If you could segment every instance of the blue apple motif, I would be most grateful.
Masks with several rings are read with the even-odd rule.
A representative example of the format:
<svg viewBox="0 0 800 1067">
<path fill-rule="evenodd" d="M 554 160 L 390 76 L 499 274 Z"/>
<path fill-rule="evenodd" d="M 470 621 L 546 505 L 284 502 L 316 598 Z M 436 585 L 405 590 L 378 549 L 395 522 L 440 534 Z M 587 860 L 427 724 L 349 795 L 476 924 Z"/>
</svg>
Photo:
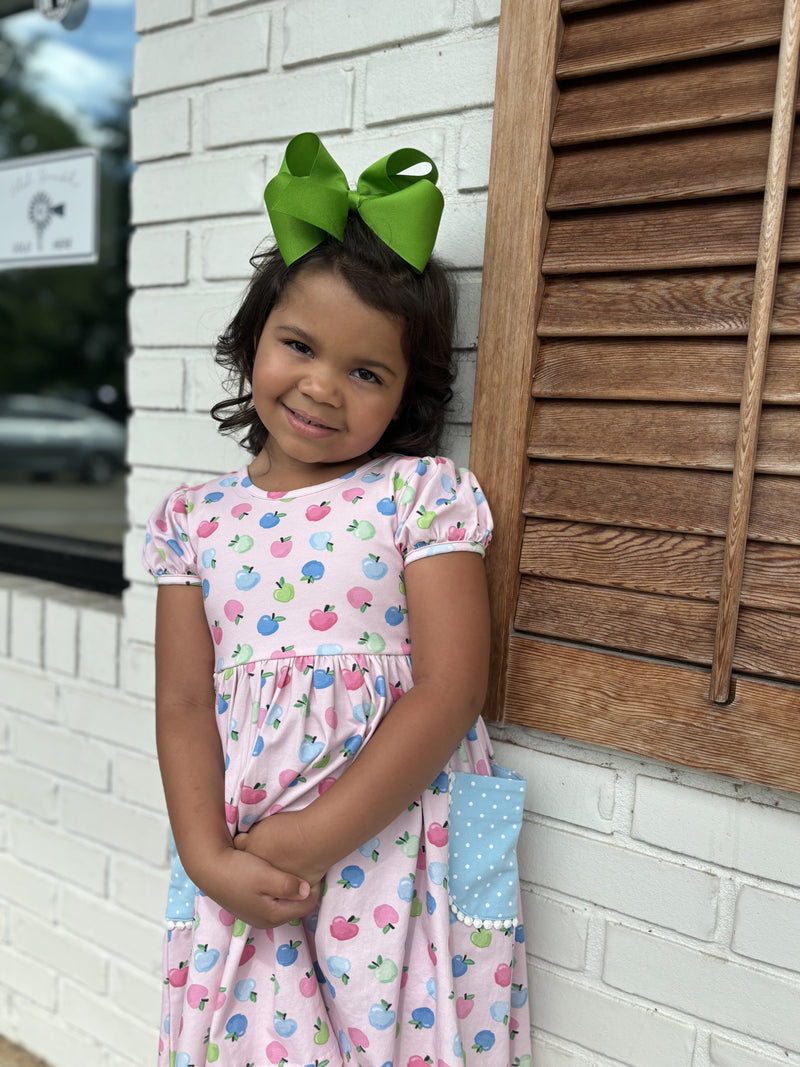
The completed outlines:
<svg viewBox="0 0 800 1067">
<path fill-rule="evenodd" d="M 364 725 L 368 720 L 369 716 L 374 710 L 374 706 L 372 702 L 366 701 L 353 706 L 352 711 L 353 718 Z"/>
<path fill-rule="evenodd" d="M 362 737 L 358 735 L 351 735 L 345 742 L 342 753 L 345 758 L 350 758 L 358 751 L 362 743 Z"/>
<path fill-rule="evenodd" d="M 364 858 L 368 859 L 377 860 L 380 844 L 380 837 L 374 837 L 359 847 L 358 851 Z"/>
<path fill-rule="evenodd" d="M 375 680 L 375 691 L 378 696 L 383 697 L 386 695 L 386 681 L 384 675 L 378 675 Z"/>
<path fill-rule="evenodd" d="M 434 1013 L 429 1007 L 420 1007 L 412 1011 L 411 1016 L 410 1024 L 417 1029 L 429 1029 L 434 1025 L 435 1017 Z"/>
<path fill-rule="evenodd" d="M 354 864 L 345 866 L 341 872 L 341 876 L 338 883 L 346 888 L 358 888 L 364 883 L 364 870 L 359 866 Z"/>
<path fill-rule="evenodd" d="M 248 1022 L 247 1018 L 242 1014 L 235 1014 L 226 1022 L 226 1038 L 235 1041 L 242 1037 L 247 1030 Z"/>
<path fill-rule="evenodd" d="M 219 491 L 208 493 L 204 498 L 203 503 L 213 503 L 218 501 L 224 497 L 224 492 Z"/>
<path fill-rule="evenodd" d="M 210 584 L 207 578 L 202 581 L 202 595 L 204 600 L 207 599 L 210 591 Z"/>
<path fill-rule="evenodd" d="M 377 505 L 377 509 L 380 514 L 388 516 L 394 515 L 396 512 L 396 506 L 394 500 L 390 497 L 385 497 L 380 500 Z"/>
<path fill-rule="evenodd" d="M 285 517 L 285 513 L 281 513 L 275 511 L 264 514 L 259 521 L 260 526 L 265 529 L 271 529 L 278 525 L 281 519 Z"/>
<path fill-rule="evenodd" d="M 457 954 L 452 957 L 452 972 L 454 977 L 461 977 L 467 972 L 468 966 L 475 962 L 471 959 L 460 954 Z"/>
<path fill-rule="evenodd" d="M 493 1003 L 490 1008 L 490 1014 L 493 1020 L 502 1024 L 506 1023 L 509 1011 L 509 1002 L 502 1000 Z"/>
<path fill-rule="evenodd" d="M 473 1045 L 473 1049 L 477 1052 L 482 1052 L 487 1051 L 492 1048 L 495 1042 L 495 1036 L 493 1032 L 488 1030 L 480 1030 L 475 1036 Z"/>
<path fill-rule="evenodd" d="M 422 477 L 427 473 L 428 466 L 424 459 L 419 459 L 417 463 L 416 474 Z"/>
<path fill-rule="evenodd" d="M 385 621 L 391 626 L 395 626 L 399 625 L 403 622 L 406 610 L 399 606 L 396 607 L 392 606 L 385 613 Z"/>
<path fill-rule="evenodd" d="M 394 1025 L 396 1018 L 396 1013 L 391 1010 L 391 1004 L 381 999 L 380 1003 L 373 1004 L 369 1009 L 368 1016 L 369 1023 L 376 1029 L 381 1030 L 385 1030 Z"/>
<path fill-rule="evenodd" d="M 260 755 L 264 748 L 264 741 L 263 736 L 259 735 L 256 740 L 253 750 L 252 754 L 255 758 Z"/>
<path fill-rule="evenodd" d="M 276 728 L 280 724 L 281 718 L 284 713 L 283 707 L 277 704 L 273 704 L 269 709 L 265 720 L 266 724 Z"/>
<path fill-rule="evenodd" d="M 329 656 L 342 654 L 343 650 L 343 646 L 338 643 L 327 643 L 318 645 L 315 653 L 320 656 Z"/>
<path fill-rule="evenodd" d="M 426 983 L 426 990 L 429 995 L 436 1002 L 438 998 L 438 991 L 437 982 L 435 977 L 430 977 Z"/>
<path fill-rule="evenodd" d="M 297 1022 L 293 1019 L 287 1017 L 286 1013 L 282 1012 L 275 1012 L 273 1019 L 273 1025 L 276 1032 L 283 1037 L 289 1037 L 297 1030 Z"/>
<path fill-rule="evenodd" d="M 428 875 L 432 884 L 439 886 L 443 884 L 447 874 L 447 865 L 438 861 L 434 861 L 428 864 Z"/>
<path fill-rule="evenodd" d="M 279 627 L 279 623 L 285 621 L 285 618 L 278 616 L 274 614 L 264 615 L 258 620 L 256 628 L 259 633 L 264 636 L 268 636 L 276 632 Z"/>
<path fill-rule="evenodd" d="M 527 1002 L 528 996 L 528 990 L 524 986 L 514 984 L 511 989 L 510 1000 L 512 1007 L 517 1008 L 521 1008 Z"/>
<path fill-rule="evenodd" d="M 213 569 L 216 564 L 216 548 L 208 548 L 201 553 L 201 562 L 204 568 L 209 569 Z"/>
<path fill-rule="evenodd" d="M 279 946 L 276 955 L 277 962 L 283 966 L 290 966 L 295 962 L 298 957 L 298 948 L 302 942 L 298 941 L 290 941 Z"/>
<path fill-rule="evenodd" d="M 317 531 L 312 534 L 309 539 L 310 546 L 317 551 L 326 551 L 333 552 L 333 547 L 332 534 L 328 531 Z"/>
<path fill-rule="evenodd" d="M 349 980 L 348 972 L 351 970 L 351 961 L 344 957 L 334 955 L 327 958 L 327 966 L 334 977 L 340 979 L 345 985 Z"/>
<path fill-rule="evenodd" d="M 237 1000 L 244 1003 L 250 1001 L 255 1002 L 257 997 L 256 991 L 256 979 L 249 978 L 238 981 L 234 988 L 234 995 Z"/>
<path fill-rule="evenodd" d="M 515 929 L 515 943 L 524 943 L 524 927 L 523 923 L 519 923 Z"/>
<path fill-rule="evenodd" d="M 319 580 L 324 576 L 325 570 L 324 564 L 317 560 L 312 560 L 305 563 L 301 568 L 301 581 L 311 584 Z"/>
<path fill-rule="evenodd" d="M 428 914 L 431 915 L 435 912 L 436 908 L 436 901 L 432 894 L 428 891 L 426 894 L 426 906 Z"/>
<path fill-rule="evenodd" d="M 194 954 L 194 964 L 197 971 L 203 973 L 210 971 L 215 965 L 219 958 L 219 951 L 213 948 L 209 949 L 207 945 L 197 947 Z"/>
<path fill-rule="evenodd" d="M 237 484 L 237 480 L 235 476 L 231 475 L 220 480 L 220 484 L 224 487 L 232 487 Z M 248 476 L 246 474 L 242 481 L 241 485 L 253 485 Z"/>
<path fill-rule="evenodd" d="M 310 735 L 306 735 L 304 741 L 300 744 L 298 752 L 298 757 L 302 763 L 311 763 L 324 750 L 324 743 L 321 741 L 317 741 L 315 737 Z"/>
<path fill-rule="evenodd" d="M 168 539 L 166 543 L 172 550 L 177 556 L 181 557 L 184 555 L 183 550 L 179 543 L 173 539 Z"/>
<path fill-rule="evenodd" d="M 236 588 L 242 591 L 247 591 L 255 587 L 261 581 L 261 575 L 251 566 L 243 566 L 237 573 L 235 577 L 235 582 Z"/>
<path fill-rule="evenodd" d="M 324 669 L 315 669 L 313 675 L 313 685 L 317 690 L 325 689 L 333 685 L 334 678 L 333 673 L 329 668 Z"/>
<path fill-rule="evenodd" d="M 370 553 L 362 562 L 362 570 L 365 576 L 374 580 L 379 580 L 383 578 L 388 571 L 388 565 L 380 560 L 379 556 Z"/>
<path fill-rule="evenodd" d="M 441 771 L 428 788 L 436 795 L 449 791 L 449 779 L 446 771 Z"/>
<path fill-rule="evenodd" d="M 397 891 L 398 897 L 405 902 L 410 903 L 414 895 L 414 883 L 411 876 L 405 876 L 399 881 Z"/>
</svg>

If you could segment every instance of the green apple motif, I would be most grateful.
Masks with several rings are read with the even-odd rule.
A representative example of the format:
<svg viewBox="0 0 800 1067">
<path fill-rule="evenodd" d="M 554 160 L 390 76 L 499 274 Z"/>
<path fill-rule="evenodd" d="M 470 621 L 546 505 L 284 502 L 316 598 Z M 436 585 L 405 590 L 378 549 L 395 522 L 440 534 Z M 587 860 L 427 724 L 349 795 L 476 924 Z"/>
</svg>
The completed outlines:
<svg viewBox="0 0 800 1067">
<path fill-rule="evenodd" d="M 392 481 L 393 490 L 397 491 L 401 490 L 406 484 L 405 480 L 398 474 L 394 474 Z"/>
<path fill-rule="evenodd" d="M 324 1045 L 328 1042 L 330 1034 L 328 1024 L 319 1017 L 318 1017 L 315 1024 L 315 1031 L 313 1041 L 316 1045 L 320 1046 Z"/>
<path fill-rule="evenodd" d="M 277 589 L 273 592 L 273 596 L 276 601 L 283 603 L 288 603 L 295 597 L 295 589 L 293 585 L 287 582 L 282 576 L 276 583 Z"/>
<path fill-rule="evenodd" d="M 359 644 L 365 647 L 367 651 L 376 654 L 382 653 L 385 649 L 386 645 L 384 640 L 378 633 L 374 632 L 370 633 L 364 632 L 359 640 Z"/>
<path fill-rule="evenodd" d="M 245 643 L 237 646 L 232 656 L 233 662 L 240 666 L 248 663 L 252 660 L 253 654 L 253 647 L 250 645 Z"/>
<path fill-rule="evenodd" d="M 422 913 L 423 909 L 422 901 L 415 891 L 411 902 L 410 911 L 411 918 L 419 917 Z"/>
<path fill-rule="evenodd" d="M 247 928 L 245 922 L 239 919 L 236 919 L 233 926 L 233 936 L 241 936 Z"/>
<path fill-rule="evenodd" d="M 397 976 L 398 972 L 397 965 L 391 959 L 384 959 L 380 954 L 375 961 L 369 964 L 369 969 L 373 970 L 377 980 L 382 983 L 392 983 Z"/>
<path fill-rule="evenodd" d="M 360 520 L 350 523 L 347 528 L 348 532 L 354 533 L 356 537 L 362 540 L 368 540 L 373 538 L 376 534 L 376 530 L 373 524 L 366 520 Z"/>
<path fill-rule="evenodd" d="M 229 543 L 228 547 L 232 548 L 236 552 L 241 554 L 249 551 L 254 546 L 254 540 L 249 534 L 237 534 Z"/>
<path fill-rule="evenodd" d="M 491 944 L 492 938 L 491 931 L 487 928 L 483 927 L 474 931 L 471 935 L 470 940 L 477 947 L 482 948 L 487 947 Z"/>
<path fill-rule="evenodd" d="M 425 530 L 429 529 L 436 517 L 436 512 L 426 509 L 423 504 L 418 510 L 417 526 L 421 529 Z"/>
<path fill-rule="evenodd" d="M 216 1062 L 219 1058 L 219 1047 L 214 1043 L 209 1043 L 207 1048 L 206 1055 L 207 1062 L 212 1063 Z"/>
<path fill-rule="evenodd" d="M 411 834 L 406 830 L 396 841 L 395 843 L 400 846 L 403 853 L 410 859 L 416 859 L 419 852 L 419 836 L 416 834 Z"/>
</svg>

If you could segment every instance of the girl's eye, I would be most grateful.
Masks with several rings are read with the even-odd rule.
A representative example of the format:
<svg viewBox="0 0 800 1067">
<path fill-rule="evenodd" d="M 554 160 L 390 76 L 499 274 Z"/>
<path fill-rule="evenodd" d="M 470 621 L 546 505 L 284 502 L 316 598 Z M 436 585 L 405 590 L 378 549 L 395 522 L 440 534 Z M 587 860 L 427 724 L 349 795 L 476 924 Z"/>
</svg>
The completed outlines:
<svg viewBox="0 0 800 1067">
<path fill-rule="evenodd" d="M 303 355 L 311 355 L 311 350 L 308 345 L 298 340 L 289 339 L 285 342 L 289 348 Z"/>
<path fill-rule="evenodd" d="M 366 368 L 358 368 L 353 373 L 359 381 L 380 383 L 380 379 L 370 370 Z"/>
</svg>

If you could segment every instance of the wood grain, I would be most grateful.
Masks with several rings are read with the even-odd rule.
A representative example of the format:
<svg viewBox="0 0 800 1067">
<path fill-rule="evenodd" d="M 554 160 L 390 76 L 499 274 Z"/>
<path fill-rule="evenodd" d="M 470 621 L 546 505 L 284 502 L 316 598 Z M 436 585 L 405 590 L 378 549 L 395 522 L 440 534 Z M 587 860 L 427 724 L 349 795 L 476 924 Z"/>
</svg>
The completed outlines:
<svg viewBox="0 0 800 1067">
<path fill-rule="evenodd" d="M 547 204 L 548 211 L 558 211 L 725 195 L 737 195 L 759 192 L 764 188 L 769 147 L 769 127 L 761 122 L 749 125 L 722 127 L 603 143 L 599 145 L 561 149 L 555 157 Z M 800 184 L 800 163 L 796 154 L 789 180 L 794 187 Z"/>
<path fill-rule="evenodd" d="M 526 524 L 519 568 L 523 574 L 605 586 L 718 603 L 725 545 L 722 538 L 670 531 L 665 532 L 636 528 L 552 520 L 529 520 Z M 800 614 L 800 549 L 796 546 L 751 542 L 747 549 L 741 596 L 742 603 L 748 606 Z"/>
<path fill-rule="evenodd" d="M 719 703 L 727 703 L 731 684 L 754 473 L 756 468 L 765 374 L 774 306 L 778 283 L 778 267 L 791 154 L 800 62 L 800 0 L 785 0 L 769 160 L 749 331 L 729 516 L 710 690 L 711 699 Z"/>
<path fill-rule="evenodd" d="M 717 607 L 711 604 L 650 594 L 532 578 L 522 581 L 515 624 L 518 631 L 534 635 L 575 641 L 621 651 L 707 666 L 712 662 Z M 800 617 L 742 607 L 735 656 L 735 666 L 738 671 L 789 681 L 800 681 Z"/>
<path fill-rule="evenodd" d="M 690 271 L 658 272 L 636 275 L 604 275 L 554 276 L 546 282 L 538 326 L 539 337 L 591 336 L 692 336 L 747 335 L 753 303 L 754 282 L 752 272 L 744 269 L 731 269 L 723 271 Z M 772 333 L 793 334 L 800 332 L 800 268 L 787 267 L 780 270 L 772 313 Z"/>
<path fill-rule="evenodd" d="M 585 79 L 575 83 L 567 82 L 562 86 L 552 135 L 553 147 L 631 136 L 769 118 L 772 113 L 778 53 L 771 49 L 745 55 L 739 54 L 706 61 L 650 68 L 610 76 Z"/>
<path fill-rule="evenodd" d="M 523 510 L 527 516 L 621 525 L 723 536 L 726 532 L 731 485 L 731 474 L 710 471 L 582 463 L 538 461 L 531 463 Z M 749 534 L 751 540 L 800 545 L 800 480 L 758 474 L 755 479 Z"/>
<path fill-rule="evenodd" d="M 735 408 L 702 404 L 693 405 L 549 400 L 538 402 L 528 445 L 528 457 L 642 465 L 732 470 L 738 430 L 738 412 Z M 761 473 L 800 475 L 800 450 L 796 447 L 800 436 L 800 410 L 793 408 L 769 408 L 763 415 L 756 467 Z"/>
<path fill-rule="evenodd" d="M 567 21 L 562 49 L 558 59 L 557 76 L 561 79 L 583 76 L 600 72 L 674 61 L 696 56 L 716 54 L 773 44 L 779 40 L 782 8 L 780 0 L 677 0 L 658 6 L 648 5 L 646 17 L 635 6 L 610 9 Z"/>
<path fill-rule="evenodd" d="M 621 208 L 554 215 L 551 219 L 542 270 L 546 274 L 721 267 L 755 263 L 761 223 L 762 201 L 760 197 L 741 198 L 736 197 L 629 208 Z M 800 260 L 800 198 L 796 194 L 788 198 L 781 249 L 781 262 L 786 263 Z"/>
<path fill-rule="evenodd" d="M 585 340 L 579 339 L 548 339 L 541 342 L 532 387 L 534 397 L 738 403 L 741 397 L 746 347 L 745 339 L 646 338 Z M 763 397 L 767 404 L 800 404 L 800 337 L 782 337 L 771 340 Z"/>
<path fill-rule="evenodd" d="M 800 688 L 737 676 L 734 699 L 724 708 L 707 700 L 708 672 L 700 669 L 514 636 L 510 646 L 508 695 L 509 715 L 515 722 L 545 731 L 696 768 L 800 792 Z"/>
<path fill-rule="evenodd" d="M 525 447 L 532 403 L 529 386 L 535 354 L 535 323 L 541 296 L 540 264 L 547 227 L 544 204 L 551 160 L 549 141 L 557 91 L 554 76 L 555 60 L 560 42 L 560 17 L 557 2 L 530 4 L 525 0 L 504 0 L 501 8 L 477 365 L 470 462 L 490 499 L 495 520 L 494 542 L 487 558 L 492 617 L 492 667 L 486 709 L 491 717 L 503 717 L 508 639 L 520 579 L 517 568 L 522 531 L 520 512 L 527 470 Z"/>
</svg>

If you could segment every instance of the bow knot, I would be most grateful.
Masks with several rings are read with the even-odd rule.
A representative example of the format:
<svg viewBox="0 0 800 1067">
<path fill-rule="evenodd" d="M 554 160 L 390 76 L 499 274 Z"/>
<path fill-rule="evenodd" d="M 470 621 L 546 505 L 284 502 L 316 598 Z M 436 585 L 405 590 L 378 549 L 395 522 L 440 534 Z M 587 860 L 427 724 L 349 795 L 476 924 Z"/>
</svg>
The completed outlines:
<svg viewBox="0 0 800 1067">
<path fill-rule="evenodd" d="M 443 208 L 443 197 L 436 185 L 438 174 L 435 164 L 424 152 L 411 148 L 399 149 L 372 164 L 359 177 L 356 190 L 350 189 L 346 177 L 314 133 L 296 135 L 288 144 L 280 170 L 267 185 L 264 196 L 276 241 L 286 264 L 290 265 L 319 244 L 329 234 L 341 241 L 349 211 L 356 211 L 378 237 L 418 272 L 424 270 L 433 249 Z M 412 175 L 403 172 L 420 164 L 427 164 L 429 173 Z"/>
</svg>

